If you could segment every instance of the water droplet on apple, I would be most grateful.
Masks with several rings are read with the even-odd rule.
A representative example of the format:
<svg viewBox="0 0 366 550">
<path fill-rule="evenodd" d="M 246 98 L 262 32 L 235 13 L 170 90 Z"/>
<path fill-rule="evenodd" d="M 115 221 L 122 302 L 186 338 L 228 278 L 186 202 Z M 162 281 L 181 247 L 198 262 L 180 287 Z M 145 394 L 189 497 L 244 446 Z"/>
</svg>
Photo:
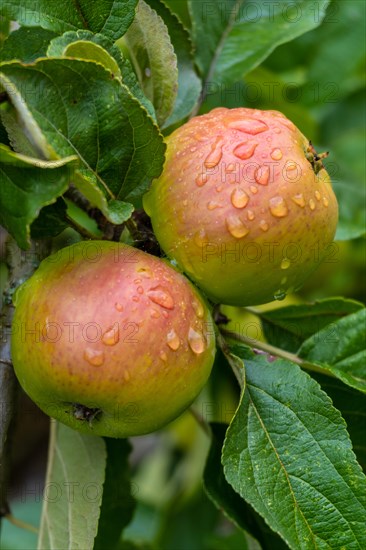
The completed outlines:
<svg viewBox="0 0 366 550">
<path fill-rule="evenodd" d="M 316 204 L 315 206 L 315 201 L 312 199 L 309 200 L 309 205 L 311 210 L 315 210 Z"/>
<path fill-rule="evenodd" d="M 191 327 L 190 327 L 188 335 L 188 342 L 191 349 L 196 355 L 200 354 L 204 352 L 206 348 L 206 344 L 202 334 L 196 331 Z"/>
<path fill-rule="evenodd" d="M 258 144 L 257 142 L 245 142 L 240 144 L 234 149 L 233 154 L 238 158 L 242 160 L 246 160 L 252 157 Z"/>
<path fill-rule="evenodd" d="M 323 197 L 323 205 L 326 207 L 328 207 L 329 203 L 329 200 L 325 197 Z"/>
<path fill-rule="evenodd" d="M 255 179 L 257 183 L 264 186 L 268 184 L 270 172 L 268 166 L 262 166 L 258 167 L 255 172 Z"/>
<path fill-rule="evenodd" d="M 193 301 L 192 304 L 192 306 L 198 318 L 201 319 L 204 317 L 204 309 L 203 305 L 199 302 L 197 301 Z"/>
<path fill-rule="evenodd" d="M 252 210 L 248 210 L 247 215 L 247 217 L 249 221 L 253 221 L 255 219 L 255 215 L 253 211 Z"/>
<path fill-rule="evenodd" d="M 223 155 L 221 142 L 223 137 L 219 136 L 216 139 L 214 144 L 212 145 L 210 154 L 207 156 L 204 162 L 206 168 L 211 169 L 217 166 L 221 160 Z"/>
<path fill-rule="evenodd" d="M 251 190 L 252 194 L 257 194 L 258 190 L 258 188 L 256 186 L 252 185 L 250 187 L 250 192 Z"/>
<path fill-rule="evenodd" d="M 211 211 L 217 209 L 222 208 L 222 205 L 215 201 L 209 201 L 207 204 L 207 209 Z"/>
<path fill-rule="evenodd" d="M 115 308 L 118 312 L 122 312 L 123 310 L 124 309 L 122 304 L 117 302 L 116 304 L 115 302 Z"/>
<path fill-rule="evenodd" d="M 231 201 L 234 207 L 240 209 L 245 208 L 247 205 L 249 201 L 249 197 L 246 192 L 242 189 L 241 188 L 237 188 L 235 189 L 234 189 L 231 195 Z"/>
<path fill-rule="evenodd" d="M 167 360 L 167 355 L 164 351 L 160 351 L 160 355 L 159 353 L 161 360 L 162 358 L 162 361 L 166 362 Z"/>
<path fill-rule="evenodd" d="M 142 286 L 139 286 L 137 289 L 137 291 L 141 296 L 144 292 L 144 290 Z"/>
<path fill-rule="evenodd" d="M 249 118 L 245 120 L 233 121 L 229 122 L 228 127 L 239 131 L 248 134 L 255 135 L 268 130 L 268 125 L 263 122 L 259 120 Z"/>
<path fill-rule="evenodd" d="M 200 174 L 196 179 L 195 181 L 197 186 L 200 187 L 204 186 L 207 183 L 208 179 L 207 174 Z"/>
<path fill-rule="evenodd" d="M 178 350 L 178 349 L 180 345 L 180 340 L 174 329 L 172 329 L 168 332 L 167 337 L 167 345 L 174 351 Z"/>
<path fill-rule="evenodd" d="M 304 208 L 306 204 L 306 202 L 302 193 L 298 194 L 291 198 L 294 203 L 302 208 Z"/>
<path fill-rule="evenodd" d="M 142 268 L 137 269 L 137 272 L 142 276 L 145 278 L 149 279 L 151 278 L 153 274 L 150 268 L 140 267 Z"/>
<path fill-rule="evenodd" d="M 322 200 L 321 199 L 321 195 L 319 191 L 317 189 L 315 192 L 315 196 L 318 201 Z"/>
<path fill-rule="evenodd" d="M 297 169 L 297 163 L 293 161 L 288 161 L 285 166 L 286 171 L 291 171 Z"/>
<path fill-rule="evenodd" d="M 164 308 L 171 310 L 174 309 L 174 302 L 173 298 L 170 293 L 161 286 L 157 286 L 149 290 L 147 293 L 148 298 L 153 302 Z"/>
<path fill-rule="evenodd" d="M 104 362 L 104 352 L 90 348 L 86 348 L 84 352 L 84 358 L 87 362 L 93 366 L 102 366 Z"/>
<path fill-rule="evenodd" d="M 271 158 L 274 160 L 281 160 L 283 156 L 281 149 L 277 148 L 276 148 L 272 150 L 271 154 Z"/>
<path fill-rule="evenodd" d="M 248 235 L 249 231 L 249 230 L 241 220 L 238 216 L 232 215 L 226 219 L 226 222 L 227 228 L 231 235 L 236 238 L 239 239 Z"/>
<path fill-rule="evenodd" d="M 261 220 L 259 225 L 261 230 L 265 232 L 267 232 L 269 228 L 269 227 L 268 223 L 265 220 Z"/>
<path fill-rule="evenodd" d="M 273 216 L 279 218 L 286 217 L 288 213 L 288 209 L 285 201 L 283 197 L 277 196 L 270 199 L 269 204 L 270 211 Z"/>
<path fill-rule="evenodd" d="M 194 236 L 194 240 L 195 244 L 199 247 L 203 246 L 207 241 L 207 236 L 205 231 L 202 227 Z"/>
<path fill-rule="evenodd" d="M 112 327 L 105 332 L 102 337 L 102 342 L 106 345 L 111 346 L 116 345 L 119 341 L 119 335 L 118 324 L 117 324 L 113 327 Z"/>
</svg>

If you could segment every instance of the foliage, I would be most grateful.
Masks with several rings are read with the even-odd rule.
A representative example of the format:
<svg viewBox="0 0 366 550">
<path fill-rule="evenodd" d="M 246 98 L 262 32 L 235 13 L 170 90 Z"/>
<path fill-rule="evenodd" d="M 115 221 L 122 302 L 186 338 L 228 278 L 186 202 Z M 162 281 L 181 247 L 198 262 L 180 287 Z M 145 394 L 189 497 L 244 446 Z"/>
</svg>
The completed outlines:
<svg viewBox="0 0 366 550">
<path fill-rule="evenodd" d="M 232 0 L 222 2 L 194 0 L 64 0 L 3 0 L 0 15 L 0 222 L 31 273 L 38 263 L 33 253 L 38 242 L 48 242 L 46 254 L 80 238 L 120 240 L 159 254 L 159 249 L 141 209 L 143 196 L 164 166 L 164 137 L 191 117 L 219 106 L 276 109 L 288 116 L 318 148 L 331 151 L 327 162 L 341 211 L 336 243 L 330 251 L 319 276 L 315 275 L 303 293 L 280 305 L 230 310 L 231 323 L 226 329 L 218 322 L 218 353 L 212 378 L 193 409 L 198 424 L 188 413 L 156 435 L 132 439 L 132 470 L 128 467 L 131 445 L 126 441 L 85 436 L 52 422 L 46 484 L 39 500 L 8 499 L 5 485 L 9 419 L 16 404 L 8 404 L 14 385 L 7 375 L 0 378 L 1 402 L 5 404 L 0 441 L 0 514 L 40 523 L 39 537 L 3 522 L 1 548 L 91 548 L 227 549 L 351 549 L 365 548 L 366 494 L 364 424 L 366 383 L 365 358 L 365 311 L 361 286 L 365 228 L 365 181 L 363 116 L 364 112 L 363 34 L 365 12 L 361 2 L 333 0 L 279 2 Z M 4 247 L 0 274 L 4 291 L 1 366 L 9 365 L 8 349 L 11 294 L 24 277 L 14 273 L 14 253 Z M 257 328 L 254 339 L 247 330 L 252 324 Z"/>
</svg>

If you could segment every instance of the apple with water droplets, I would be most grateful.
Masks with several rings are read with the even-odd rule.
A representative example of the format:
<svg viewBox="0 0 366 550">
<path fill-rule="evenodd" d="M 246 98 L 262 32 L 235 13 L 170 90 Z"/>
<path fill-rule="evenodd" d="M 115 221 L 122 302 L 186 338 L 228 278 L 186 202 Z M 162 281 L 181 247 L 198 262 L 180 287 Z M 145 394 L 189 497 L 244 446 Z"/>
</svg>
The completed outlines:
<svg viewBox="0 0 366 550">
<path fill-rule="evenodd" d="M 32 277 L 17 290 L 14 300 L 16 306 L 11 340 L 12 358 L 18 380 L 25 391 L 45 413 L 82 432 L 111 437 L 125 437 L 143 434 L 159 429 L 182 413 L 195 399 L 209 377 L 215 354 L 215 336 L 210 311 L 198 292 L 184 276 L 165 261 L 123 244 L 100 241 L 84 241 L 63 249 L 43 261 Z"/>
<path fill-rule="evenodd" d="M 287 293 L 298 289 L 327 254 L 332 255 L 331 244 L 335 234 L 338 217 L 338 207 L 329 176 L 322 162 L 326 154 L 318 155 L 311 143 L 292 122 L 279 112 L 237 108 L 233 109 L 217 108 L 207 114 L 195 117 L 172 133 L 167 139 L 166 162 L 161 176 L 153 182 L 151 189 L 144 197 L 144 208 L 151 218 L 154 231 L 163 250 L 206 294 L 213 302 L 241 306 L 254 305 L 284 298 Z"/>
</svg>

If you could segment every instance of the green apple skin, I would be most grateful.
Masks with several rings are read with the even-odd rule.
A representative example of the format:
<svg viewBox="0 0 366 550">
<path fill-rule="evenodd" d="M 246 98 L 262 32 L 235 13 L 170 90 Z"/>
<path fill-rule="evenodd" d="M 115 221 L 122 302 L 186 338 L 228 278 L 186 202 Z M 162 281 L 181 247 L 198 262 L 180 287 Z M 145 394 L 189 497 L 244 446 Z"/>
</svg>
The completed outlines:
<svg viewBox="0 0 366 550">
<path fill-rule="evenodd" d="M 331 244 L 335 234 L 338 217 L 338 207 L 329 176 L 308 140 L 283 114 L 275 111 L 264 111 L 241 108 L 232 109 L 218 108 L 205 115 L 195 117 L 175 131 L 167 139 L 166 162 L 161 176 L 153 182 L 152 189 L 144 196 L 144 208 L 151 219 L 154 231 L 163 250 L 206 294 L 212 301 L 230 305 L 244 306 L 264 303 L 284 298 L 287 293 L 298 289 L 327 254 L 332 255 Z"/>
<path fill-rule="evenodd" d="M 81 432 L 110 437 L 126 437 L 148 433 L 160 428 L 181 414 L 194 400 L 208 379 L 215 357 L 215 336 L 210 312 L 198 292 L 188 280 L 165 261 L 123 244 L 100 241 L 84 241 L 61 250 L 43 261 L 31 278 L 18 289 L 14 301 L 16 305 L 11 344 L 12 359 L 17 377 L 24 390 L 46 414 Z"/>
</svg>

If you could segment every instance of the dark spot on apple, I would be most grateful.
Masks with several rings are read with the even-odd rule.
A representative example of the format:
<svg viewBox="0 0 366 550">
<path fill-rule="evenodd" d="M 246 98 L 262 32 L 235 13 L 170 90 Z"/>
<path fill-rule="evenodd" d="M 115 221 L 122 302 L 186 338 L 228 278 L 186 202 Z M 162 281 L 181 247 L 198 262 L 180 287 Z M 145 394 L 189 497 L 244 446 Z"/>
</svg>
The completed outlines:
<svg viewBox="0 0 366 550">
<path fill-rule="evenodd" d="M 90 408 L 83 405 L 76 403 L 72 403 L 73 411 L 73 415 L 77 420 L 86 421 L 91 425 L 94 420 L 99 420 L 100 416 L 102 412 L 100 408 Z"/>
</svg>

